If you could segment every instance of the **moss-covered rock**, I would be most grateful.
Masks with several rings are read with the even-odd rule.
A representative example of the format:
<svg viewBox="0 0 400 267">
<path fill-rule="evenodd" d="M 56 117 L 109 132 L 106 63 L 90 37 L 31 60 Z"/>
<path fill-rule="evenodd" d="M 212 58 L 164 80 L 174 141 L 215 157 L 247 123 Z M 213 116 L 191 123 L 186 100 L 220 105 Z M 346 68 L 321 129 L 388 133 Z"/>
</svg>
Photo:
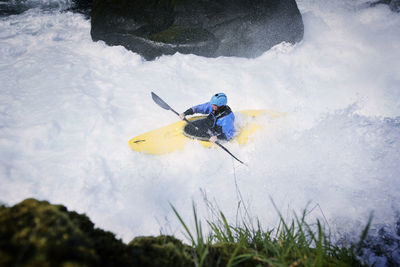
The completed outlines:
<svg viewBox="0 0 400 267">
<path fill-rule="evenodd" d="M 175 267 L 193 266 L 193 262 L 191 256 L 191 248 L 172 236 L 166 236 L 162 235 L 157 237 L 137 237 L 128 244 L 129 250 L 134 259 L 135 266 L 152 267 Z"/>
<path fill-rule="evenodd" d="M 361 266 L 353 251 L 345 249 L 334 248 L 321 254 L 322 249 L 303 247 L 305 243 L 297 244 L 292 240 L 287 244 L 267 239 L 256 246 L 242 243 L 222 242 L 201 244 L 198 248 L 189 246 L 172 236 L 163 235 L 155 237 L 136 237 L 128 245 L 117 239 L 113 233 L 97 229 L 87 216 L 68 210 L 62 205 L 53 205 L 46 201 L 40 201 L 33 199 L 27 199 L 12 207 L 0 206 L 0 266 L 129 266 L 152 267 L 176 267 L 197 266 L 200 257 L 205 256 L 202 260 L 202 266 L 213 267 L 230 265 L 243 267 L 262 266 L 268 266 L 267 261 L 277 265 L 294 266 L 308 266 L 319 262 L 324 266 Z M 394 238 L 388 246 L 395 246 Z M 286 254 L 282 259 L 276 255 Z M 391 259 L 395 260 L 395 255 Z"/>
<path fill-rule="evenodd" d="M 186 54 L 190 53 L 209 57 L 226 56 L 255 57 L 260 55 L 273 46 L 284 41 L 293 43 L 300 41 L 303 37 L 304 28 L 301 16 L 295 0 L 174 0 L 93 0 L 93 6 L 91 14 L 91 34 L 93 41 L 102 40 L 111 45 L 122 45 L 150 60 L 162 55 L 171 54 L 178 52 Z"/>
<path fill-rule="evenodd" d="M 242 245 L 239 243 L 224 242 L 220 242 L 210 246 L 208 250 L 208 254 L 206 260 L 206 266 L 227 266 L 229 262 L 233 266 L 249 267 L 260 266 L 268 266 L 256 257 L 254 257 L 255 251 Z"/>
<path fill-rule="evenodd" d="M 119 240 L 115 239 L 114 234 L 99 229 L 95 229 L 93 224 L 87 216 L 78 214 L 75 212 L 69 212 L 63 205 L 52 205 L 45 201 L 38 201 L 34 199 L 27 199 L 13 207 L 9 208 L 3 206 L 0 210 L 0 266 L 59 266 L 71 264 L 75 266 L 107 266 L 117 263 L 121 265 L 127 265 L 131 262 L 127 254 L 126 246 Z"/>
<path fill-rule="evenodd" d="M 12 207 L 0 206 L 0 266 L 142 266 L 167 266 L 174 267 L 193 266 L 191 248 L 172 236 L 144 237 L 136 237 L 127 245 L 120 240 L 115 238 L 114 234 L 94 227 L 94 225 L 86 215 L 79 214 L 73 211 L 68 211 L 63 205 L 53 205 L 46 201 L 40 201 L 33 199 L 27 199 Z"/>
</svg>

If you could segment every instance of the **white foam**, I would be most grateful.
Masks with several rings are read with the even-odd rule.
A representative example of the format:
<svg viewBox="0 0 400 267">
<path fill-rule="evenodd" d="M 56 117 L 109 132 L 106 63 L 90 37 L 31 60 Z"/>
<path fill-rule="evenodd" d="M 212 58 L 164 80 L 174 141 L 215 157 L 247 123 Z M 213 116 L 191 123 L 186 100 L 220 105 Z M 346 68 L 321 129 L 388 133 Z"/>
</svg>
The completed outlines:
<svg viewBox="0 0 400 267">
<path fill-rule="evenodd" d="M 173 204 L 187 221 L 191 221 L 191 201 L 195 200 L 201 207 L 204 190 L 210 200 L 214 200 L 231 220 L 235 220 L 238 197 L 236 183 L 253 215 L 259 217 L 265 226 L 275 226 L 277 215 L 269 200 L 270 196 L 285 215 L 293 209 L 300 213 L 309 201 L 314 209 L 310 216 L 326 219 L 332 228 L 347 232 L 360 230 L 371 211 L 375 211 L 375 223 L 390 223 L 399 207 L 398 188 L 400 150 L 398 117 L 400 113 L 399 73 L 400 67 L 400 16 L 385 6 L 366 8 L 362 5 L 366 1 L 299 1 L 305 26 L 304 40 L 297 45 L 280 44 L 256 59 L 230 58 L 206 58 L 190 55 L 164 56 L 152 62 L 144 62 L 140 56 L 121 47 L 108 47 L 102 42 L 91 42 L 90 23 L 78 14 L 35 11 L 0 19 L 0 200 L 12 205 L 30 196 L 64 204 L 70 209 L 87 213 L 97 226 L 113 231 L 127 242 L 136 235 L 158 234 L 160 229 L 178 233 L 179 225 L 169 205 Z M 242 147 L 232 144 L 226 146 L 241 159 L 249 163 L 249 167 L 238 166 L 222 149 L 205 149 L 194 142 L 183 151 L 161 156 L 144 155 L 131 151 L 127 143 L 131 137 L 178 120 L 174 114 L 155 105 L 149 94 L 153 90 L 178 111 L 183 111 L 192 105 L 207 101 L 214 92 L 225 91 L 232 109 L 272 109 L 288 113 L 284 119 L 265 122 L 270 126 L 249 145 Z M 199 209 L 205 215 L 204 206 Z"/>
</svg>

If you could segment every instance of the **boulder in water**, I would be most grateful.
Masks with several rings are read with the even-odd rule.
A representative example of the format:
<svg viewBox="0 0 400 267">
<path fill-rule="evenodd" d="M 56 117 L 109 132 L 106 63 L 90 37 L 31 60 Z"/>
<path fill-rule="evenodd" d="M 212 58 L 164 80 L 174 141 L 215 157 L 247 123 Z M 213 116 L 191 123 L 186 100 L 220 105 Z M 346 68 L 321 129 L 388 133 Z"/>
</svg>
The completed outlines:
<svg viewBox="0 0 400 267">
<path fill-rule="evenodd" d="M 302 39 L 304 30 L 303 21 L 295 0 L 134 0 L 94 0 L 92 9 L 91 34 L 93 41 L 102 40 L 111 45 L 122 45 L 132 51 L 139 53 L 147 60 L 151 60 L 162 55 L 175 53 L 194 54 L 207 57 L 230 56 L 246 57 L 250 58 L 257 57 L 275 45 L 284 42 L 295 43 Z"/>
</svg>

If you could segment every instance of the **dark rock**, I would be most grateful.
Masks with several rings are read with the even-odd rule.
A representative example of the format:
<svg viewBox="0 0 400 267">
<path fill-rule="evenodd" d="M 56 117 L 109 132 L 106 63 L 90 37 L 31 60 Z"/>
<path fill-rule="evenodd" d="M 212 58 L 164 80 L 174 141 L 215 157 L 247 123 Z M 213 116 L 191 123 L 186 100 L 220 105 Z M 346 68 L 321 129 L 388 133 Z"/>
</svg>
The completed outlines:
<svg viewBox="0 0 400 267">
<path fill-rule="evenodd" d="M 172 236 L 160 236 L 156 237 L 137 237 L 130 242 L 128 246 L 131 255 L 134 259 L 134 266 L 149 267 L 179 267 L 194 266 L 191 256 L 192 248 L 184 244 Z"/>
<path fill-rule="evenodd" d="M 399 247 L 400 249 L 400 233 L 399 229 L 400 223 L 400 219 L 398 216 L 397 221 L 394 225 L 384 225 L 380 226 L 376 225 L 376 228 L 373 233 L 367 235 L 366 239 L 361 245 L 361 252 L 359 256 L 362 256 L 368 265 L 368 266 L 400 266 Z M 382 262 L 387 262 L 383 265 Z"/>
<path fill-rule="evenodd" d="M 187 54 L 192 53 L 198 55 L 210 57 L 224 56 L 257 57 L 275 45 L 284 41 L 294 43 L 302 40 L 304 29 L 302 19 L 295 0 L 134 0 L 94 0 L 92 11 L 92 26 L 91 33 L 93 41 L 102 40 L 111 45 L 123 45 L 128 49 L 140 54 L 146 59 L 150 60 L 165 54 L 173 54 L 177 52 Z"/>
<path fill-rule="evenodd" d="M 399 238 L 399 243 L 400 241 L 400 215 L 399 218 L 398 218 L 396 223 L 395 225 L 396 233 Z"/>
<path fill-rule="evenodd" d="M 231 261 L 232 255 L 254 255 L 255 253 L 251 248 L 247 248 L 239 243 L 224 242 L 220 242 L 210 246 L 208 250 L 208 254 L 205 260 L 205 266 L 228 266 L 230 261 Z M 244 267 L 263 266 L 267 266 L 263 262 L 255 257 L 246 257 L 244 256 L 241 260 L 241 262 L 239 266 Z"/>
<path fill-rule="evenodd" d="M 32 199 L 28 199 L 10 208 L 2 206 L 0 209 L 0 266 L 60 266 L 69 264 L 75 266 L 129 266 L 132 262 L 128 256 L 126 245 L 122 241 L 115 238 L 114 234 L 99 229 L 95 229 L 93 224 L 87 216 L 79 214 L 75 212 L 69 212 L 64 206 L 58 205 L 52 205 L 45 201 L 39 201 Z"/>
<path fill-rule="evenodd" d="M 24 1 L 18 1 L 4 0 L 0 0 L 0 17 L 8 16 L 13 15 L 17 15 L 22 13 L 28 10 L 31 6 L 26 4 Z"/>
<path fill-rule="evenodd" d="M 92 7 L 92 0 L 73 0 L 72 3 L 71 7 L 66 10 L 71 11 L 76 13 L 80 13 L 84 15 L 88 19 L 90 18 L 90 14 Z"/>
<path fill-rule="evenodd" d="M 54 1 L 38 1 L 16 0 L 0 0 L 0 17 L 4 16 L 17 15 L 22 13 L 30 9 L 34 8 L 38 8 L 44 10 L 56 10 L 71 11 L 76 13 L 80 13 L 85 15 L 87 19 L 89 19 L 92 5 L 92 0 L 72 0 L 70 3 L 61 1 L 60 2 Z"/>
<path fill-rule="evenodd" d="M 391 0 L 391 2 L 389 4 L 391 10 L 395 12 L 400 12 L 400 0 Z"/>
<path fill-rule="evenodd" d="M 379 4 L 384 4 L 389 5 L 389 8 L 394 12 L 400 12 L 400 0 L 377 0 L 379 1 L 375 1 L 369 4 L 373 7 Z"/>
<path fill-rule="evenodd" d="M 38 201 L 34 199 L 27 199 L 11 208 L 0 205 L 0 266 L 107 266 L 176 267 L 193 266 L 192 253 L 192 248 L 171 236 L 145 237 L 137 237 L 127 245 L 120 240 L 115 238 L 114 234 L 94 227 L 94 225 L 87 216 L 68 210 L 62 205 L 53 205 L 45 201 Z"/>
</svg>

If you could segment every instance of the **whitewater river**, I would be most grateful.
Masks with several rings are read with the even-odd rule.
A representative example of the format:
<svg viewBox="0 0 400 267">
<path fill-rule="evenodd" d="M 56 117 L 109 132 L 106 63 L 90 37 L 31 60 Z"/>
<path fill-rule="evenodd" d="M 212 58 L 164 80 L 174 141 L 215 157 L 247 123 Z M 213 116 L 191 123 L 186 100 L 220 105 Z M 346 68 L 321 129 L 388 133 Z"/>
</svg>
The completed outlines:
<svg viewBox="0 0 400 267">
<path fill-rule="evenodd" d="M 236 218 L 238 203 L 245 204 L 251 217 L 257 217 L 265 228 L 277 226 L 278 216 L 270 199 L 288 219 L 294 211 L 300 214 L 308 203 L 310 221 L 319 218 L 333 234 L 357 239 L 372 211 L 374 215 L 372 231 L 384 226 L 393 232 L 400 210 L 400 15 L 391 11 L 387 5 L 367 6 L 365 1 L 322 1 L 302 0 L 297 3 L 304 19 L 305 31 L 303 42 L 293 45 L 282 43 L 255 59 L 233 58 L 207 58 L 191 55 L 164 56 L 148 63 L 139 56 L 121 47 L 109 47 L 102 42 L 92 42 L 90 35 L 90 22 L 81 15 L 62 11 L 66 4 L 48 1 L 19 15 L 0 16 L 0 201 L 9 206 L 31 197 L 65 205 L 70 209 L 87 214 L 98 227 L 112 231 L 126 242 L 138 235 L 156 235 L 162 233 L 181 235 L 182 229 L 172 211 L 171 202 L 187 221 L 192 221 L 191 206 L 195 202 L 203 219 L 211 216 L 205 207 L 204 197 L 220 208 L 234 224 Z M 261 117 L 260 122 L 267 126 L 248 145 L 226 144 L 233 154 L 248 163 L 247 167 L 235 162 L 221 149 L 206 149 L 194 142 L 183 151 L 161 156 L 146 155 L 131 151 L 127 141 L 136 135 L 177 121 L 177 116 L 155 105 L 150 96 L 151 91 L 155 92 L 180 113 L 193 105 L 208 101 L 213 93 L 224 91 L 228 96 L 228 103 L 233 110 L 250 109 L 270 109 L 287 113 L 284 117 L 274 120 Z"/>
</svg>

